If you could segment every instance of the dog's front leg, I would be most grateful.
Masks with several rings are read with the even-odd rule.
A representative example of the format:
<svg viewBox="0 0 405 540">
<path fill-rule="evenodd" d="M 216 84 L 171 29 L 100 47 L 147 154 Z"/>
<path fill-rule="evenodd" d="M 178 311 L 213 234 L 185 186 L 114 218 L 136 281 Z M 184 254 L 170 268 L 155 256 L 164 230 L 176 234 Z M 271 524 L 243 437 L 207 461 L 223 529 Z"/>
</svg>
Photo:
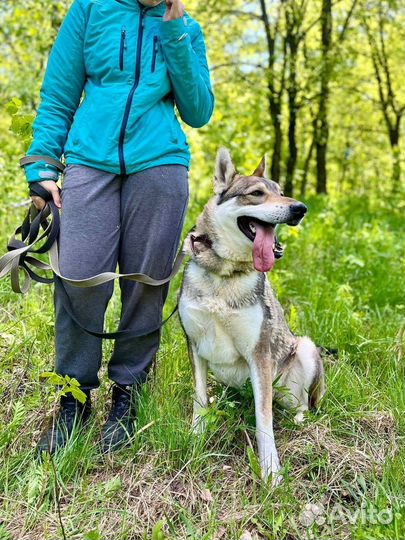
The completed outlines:
<svg viewBox="0 0 405 540">
<path fill-rule="evenodd" d="M 270 357 L 268 355 L 258 358 L 254 358 L 250 364 L 250 371 L 255 403 L 256 433 L 260 464 L 263 479 L 267 479 L 272 474 L 272 484 L 276 485 L 280 482 L 281 476 L 279 475 L 280 465 L 278 454 L 275 444 L 273 428 L 273 424 L 272 401 L 273 397 L 272 384 L 272 362 Z"/>
<path fill-rule="evenodd" d="M 203 418 L 200 415 L 201 409 L 208 407 L 207 384 L 207 361 L 199 356 L 195 344 L 188 340 L 188 350 L 193 372 L 194 391 L 193 414 L 193 431 L 196 433 L 202 433 L 205 427 Z"/>
</svg>

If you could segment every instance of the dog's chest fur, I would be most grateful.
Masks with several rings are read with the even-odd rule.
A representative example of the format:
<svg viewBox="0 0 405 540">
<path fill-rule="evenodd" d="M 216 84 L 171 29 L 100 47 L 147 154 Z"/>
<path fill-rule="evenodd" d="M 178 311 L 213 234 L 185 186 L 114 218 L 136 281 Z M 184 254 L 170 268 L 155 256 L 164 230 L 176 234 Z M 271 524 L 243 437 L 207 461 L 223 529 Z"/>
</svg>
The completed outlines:
<svg viewBox="0 0 405 540">
<path fill-rule="evenodd" d="M 179 312 L 183 327 L 188 337 L 194 345 L 199 356 L 206 359 L 213 374 L 220 381 L 231 386 L 238 387 L 244 384 L 250 373 L 249 364 L 254 357 L 254 352 L 259 342 L 264 340 L 268 344 L 274 364 L 280 364 L 288 355 L 294 339 L 286 323 L 283 312 L 265 275 L 256 272 L 235 274 L 231 277 L 221 277 L 207 271 L 192 260 L 186 268 L 179 300 Z"/>
</svg>

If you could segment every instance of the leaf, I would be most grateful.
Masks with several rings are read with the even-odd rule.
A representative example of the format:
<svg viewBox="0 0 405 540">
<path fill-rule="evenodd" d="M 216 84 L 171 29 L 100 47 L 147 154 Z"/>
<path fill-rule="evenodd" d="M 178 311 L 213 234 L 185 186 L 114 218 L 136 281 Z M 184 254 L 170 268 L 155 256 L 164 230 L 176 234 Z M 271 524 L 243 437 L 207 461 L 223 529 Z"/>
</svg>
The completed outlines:
<svg viewBox="0 0 405 540">
<path fill-rule="evenodd" d="M 81 390 L 78 388 L 73 386 L 66 391 L 71 393 L 76 400 L 83 404 L 86 402 L 87 397 L 85 393 Z"/>
<path fill-rule="evenodd" d="M 13 115 L 17 113 L 22 105 L 22 101 L 19 99 L 15 97 L 11 99 L 11 100 L 6 106 L 6 111 L 11 115 Z"/>
<path fill-rule="evenodd" d="M 249 462 L 251 469 L 255 475 L 259 478 L 261 478 L 261 471 L 258 459 L 253 451 L 250 447 L 247 447 L 247 451 Z"/>
<path fill-rule="evenodd" d="M 53 385 L 59 385 L 63 386 L 65 383 L 65 381 L 63 377 L 54 372 L 44 372 L 40 374 L 41 379 L 42 378 L 47 378 L 49 383 Z"/>
<path fill-rule="evenodd" d="M 53 376 L 56 374 L 53 372 L 44 372 L 40 374 L 40 377 L 43 378 L 48 378 Z"/>
<path fill-rule="evenodd" d="M 84 537 L 85 540 L 101 540 L 101 534 L 96 530 L 91 530 L 93 531 L 89 531 Z"/>
<path fill-rule="evenodd" d="M 166 536 L 162 530 L 163 527 L 165 523 L 164 520 L 159 520 L 155 525 L 152 530 L 152 533 L 151 540 L 163 540 L 167 537 Z"/>
<path fill-rule="evenodd" d="M 115 493 L 121 489 L 122 487 L 122 480 L 118 477 L 116 477 L 106 482 L 105 486 L 104 487 L 104 491 L 105 495 L 111 495 Z"/>
<path fill-rule="evenodd" d="M 204 408 L 202 407 L 198 409 L 198 415 L 201 417 L 205 416 L 209 414 L 211 410 L 210 408 Z"/>
</svg>

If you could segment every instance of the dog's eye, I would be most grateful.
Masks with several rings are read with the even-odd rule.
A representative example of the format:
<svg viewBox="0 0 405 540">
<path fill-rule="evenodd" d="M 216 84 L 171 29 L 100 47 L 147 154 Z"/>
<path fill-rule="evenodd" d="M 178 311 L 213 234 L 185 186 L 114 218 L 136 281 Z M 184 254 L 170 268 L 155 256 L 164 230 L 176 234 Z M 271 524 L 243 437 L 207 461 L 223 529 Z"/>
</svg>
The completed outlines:
<svg viewBox="0 0 405 540">
<path fill-rule="evenodd" d="M 280 193 L 280 196 L 284 197 L 282 196 L 284 196 L 284 192 L 282 190 Z"/>
<path fill-rule="evenodd" d="M 264 192 L 260 190 L 256 190 L 254 191 L 249 193 L 249 195 L 257 196 L 261 196 L 264 195 Z"/>
</svg>

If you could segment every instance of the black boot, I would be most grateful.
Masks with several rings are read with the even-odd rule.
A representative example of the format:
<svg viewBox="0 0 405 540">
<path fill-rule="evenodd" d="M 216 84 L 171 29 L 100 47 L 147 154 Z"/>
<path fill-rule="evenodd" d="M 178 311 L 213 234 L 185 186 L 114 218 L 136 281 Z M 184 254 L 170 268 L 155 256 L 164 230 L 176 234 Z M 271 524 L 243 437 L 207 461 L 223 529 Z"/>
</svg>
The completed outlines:
<svg viewBox="0 0 405 540">
<path fill-rule="evenodd" d="M 134 421 L 136 416 L 135 405 L 135 386 L 120 386 L 114 383 L 112 394 L 112 404 L 109 416 L 102 430 L 101 441 L 102 452 L 107 452 L 116 450 L 128 443 L 134 432 Z"/>
<path fill-rule="evenodd" d="M 60 409 L 54 423 L 41 437 L 37 445 L 37 450 L 40 454 L 43 451 L 53 453 L 58 449 L 66 445 L 73 431 L 76 426 L 80 428 L 84 426 L 87 422 L 91 413 L 91 403 L 90 390 L 85 390 L 87 398 L 83 405 L 70 394 L 60 397 Z"/>
</svg>

